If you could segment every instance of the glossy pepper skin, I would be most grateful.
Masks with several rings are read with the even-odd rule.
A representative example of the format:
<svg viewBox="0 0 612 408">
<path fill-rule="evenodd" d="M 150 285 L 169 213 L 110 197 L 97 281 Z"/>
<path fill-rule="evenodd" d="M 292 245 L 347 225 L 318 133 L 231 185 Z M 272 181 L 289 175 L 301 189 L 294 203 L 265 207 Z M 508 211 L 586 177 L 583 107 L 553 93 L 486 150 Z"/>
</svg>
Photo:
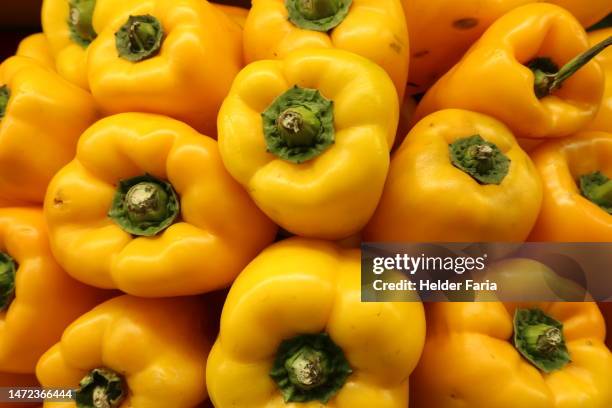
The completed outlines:
<svg viewBox="0 0 612 408">
<path fill-rule="evenodd" d="M 49 248 L 46 228 L 42 212 L 34 208 L 0 208 L 0 246 L 2 253 L 8 255 L 15 262 L 14 281 L 14 289 L 8 289 L 3 285 L 0 291 L 3 300 L 0 315 L 0 371 L 23 373 L 33 373 L 37 361 L 44 352 L 60 338 L 62 332 L 71 321 L 106 298 L 108 294 L 81 284 L 69 277 L 59 266 L 53 258 Z"/>
<path fill-rule="evenodd" d="M 43 0 L 41 16 L 43 31 L 48 41 L 52 53 L 55 59 L 55 65 L 58 73 L 67 80 L 84 89 L 89 89 L 87 74 L 87 55 L 90 44 L 107 24 L 115 18 L 122 17 L 124 13 L 129 11 L 136 4 L 144 2 L 140 0 Z"/>
<path fill-rule="evenodd" d="M 289 18 L 287 5 L 295 0 L 254 0 L 246 22 L 244 34 L 244 55 L 247 63 L 264 59 L 281 59 L 294 50 L 308 48 L 336 48 L 352 52 L 371 60 L 384 68 L 395 84 L 400 100 L 403 99 L 408 74 L 409 56 L 409 43 L 406 22 L 403 16 L 402 6 L 399 0 L 352 0 L 345 17 L 332 29 L 320 31 L 301 27 Z M 333 3 L 335 0 L 318 0 L 310 3 Z"/>
<path fill-rule="evenodd" d="M 585 175 L 600 172 L 607 176 L 612 176 L 612 134 L 603 132 L 582 132 L 571 137 L 547 142 L 531 154 L 537 169 L 542 176 L 544 191 L 542 210 L 529 239 L 535 241 L 574 242 L 612 242 L 612 215 L 584 196 L 580 186 L 580 178 Z"/>
<path fill-rule="evenodd" d="M 216 7 L 222 11 L 242 28 L 244 28 L 249 10 L 241 7 L 228 5 L 224 4 L 215 4 L 215 8 Z"/>
<path fill-rule="evenodd" d="M 154 22 L 147 27 L 152 32 L 144 32 L 139 40 L 149 45 L 149 39 L 153 45 L 145 47 L 139 55 L 129 51 L 138 45 L 133 38 L 120 46 L 116 35 L 122 30 L 127 33 L 142 23 L 125 15 L 123 19 L 116 19 L 105 26 L 89 49 L 88 62 L 88 78 L 92 94 L 105 113 L 110 114 L 125 112 L 147 112 L 167 115 L 183 121 L 200 131 L 212 136 L 216 135 L 215 120 L 220 106 L 242 64 L 241 46 L 242 32 L 239 26 L 220 10 L 208 2 L 199 0 L 158 0 L 143 2 L 130 14 L 142 17 L 151 15 Z"/>
<path fill-rule="evenodd" d="M 269 247 L 244 270 L 231 289 L 222 313 L 220 334 L 211 352 L 207 367 L 207 383 L 212 402 L 216 408 L 304 407 L 405 408 L 408 402 L 408 378 L 420 355 L 425 333 L 424 311 L 421 303 L 361 303 L 360 254 L 358 249 L 342 249 L 330 243 L 299 238 L 291 238 Z M 341 349 L 353 372 L 333 392 L 326 405 L 318 401 L 284 402 L 277 383 L 268 375 L 282 341 L 306 334 L 316 335 L 324 332 Z"/>
<path fill-rule="evenodd" d="M 589 130 L 612 132 L 612 48 L 608 48 L 596 57 L 596 60 L 600 65 L 604 71 L 605 77 L 605 88 L 599 111 L 595 118 L 586 128 Z M 589 40 L 592 45 L 596 44 L 611 36 L 612 36 L 612 28 L 606 28 L 589 33 Z"/>
<path fill-rule="evenodd" d="M 429 90 L 417 108 L 415 120 L 419 120 L 428 114 L 446 108 L 466 109 L 490 115 L 505 123 L 517 137 L 538 138 L 552 138 L 570 135 L 584 127 L 595 117 L 603 94 L 604 82 L 603 70 L 592 60 L 566 80 L 561 88 L 550 92 L 548 96 L 538 98 L 534 90 L 535 74 L 526 66 L 536 58 L 550 58 L 559 68 L 588 49 L 589 45 L 586 33 L 577 20 L 568 12 L 558 6 L 537 3 L 517 8 L 509 12 L 492 24 L 460 61 Z"/>
<path fill-rule="evenodd" d="M 412 408 L 454 408 L 463 406 L 473 408 L 606 408 L 612 404 L 612 390 L 609 385 L 612 374 L 612 355 L 604 344 L 605 325 L 596 303 L 505 304 L 496 302 L 476 302 L 472 303 L 431 303 L 427 310 L 427 339 L 422 358 L 411 380 L 413 401 Z M 522 356 L 513 344 L 513 316 L 517 308 L 536 308 L 563 324 L 562 333 L 571 361 L 557 370 L 547 373 L 539 369 Z"/>
<path fill-rule="evenodd" d="M 518 145 L 512 134 L 503 124 L 492 118 L 473 112 L 449 109 L 434 113 L 421 121 L 413 128 L 392 158 L 389 174 L 383 195 L 375 214 L 364 231 L 365 241 L 393 241 L 490 242 L 523 241 L 529 233 L 538 215 L 542 194 L 541 182 L 533 164 L 527 155 Z M 479 181 L 454 164 L 449 147 L 478 134 L 485 142 L 492 143 L 508 159 L 507 172 L 499 184 Z"/>
<path fill-rule="evenodd" d="M 328 49 L 294 51 L 283 60 L 258 61 L 247 66 L 237 77 L 222 107 L 218 118 L 219 146 L 225 166 L 235 179 L 244 186 L 260 208 L 281 227 L 297 235 L 329 239 L 342 239 L 356 233 L 363 227 L 374 211 L 381 194 L 389 163 L 389 151 L 393 144 L 398 120 L 398 99 L 392 83 L 382 69 L 366 59 L 344 51 Z M 316 135 L 326 139 L 319 144 L 308 143 L 296 147 L 296 157 L 282 156 L 287 152 L 267 142 L 268 128 L 264 129 L 262 113 L 267 114 L 290 94 L 308 94 L 326 106 L 320 118 L 327 124 Z M 275 117 L 276 127 L 280 126 L 278 120 L 284 113 Z M 291 133 L 282 143 L 292 138 Z M 296 104 L 310 103 L 305 100 Z"/>
<path fill-rule="evenodd" d="M 61 339 L 42 356 L 36 368 L 36 374 L 42 386 L 68 388 L 86 391 L 79 383 L 94 369 L 104 368 L 122 376 L 124 400 L 116 407 L 179 408 L 193 408 L 206 399 L 205 366 L 211 342 L 208 326 L 210 322 L 203 305 L 197 298 L 142 299 L 126 295 L 114 298 L 100 305 L 76 320 L 65 330 Z M 75 402 L 59 405 L 68 408 L 76 406 Z"/>
<path fill-rule="evenodd" d="M 42 202 L 46 188 L 53 174 L 73 157 L 78 137 L 98 117 L 94 101 L 89 94 L 59 77 L 56 73 L 41 66 L 31 58 L 13 57 L 0 64 L 0 89 L 5 89 L 8 99 L 0 98 L 0 119 L 0 198 L 11 201 L 38 203 Z"/>
<path fill-rule="evenodd" d="M 32 58 L 40 64 L 48 69 L 55 70 L 55 63 L 54 58 L 51 52 L 50 46 L 44 34 L 42 33 L 37 33 L 28 36 L 21 41 L 16 52 L 17 56 Z"/>
<path fill-rule="evenodd" d="M 411 49 L 410 71 L 408 89 L 408 93 L 419 93 L 425 91 L 460 60 L 472 44 L 477 41 L 486 29 L 501 16 L 517 7 L 534 2 L 533 0 L 463 0 L 459 2 L 455 0 L 402 0 L 409 30 Z M 548 2 L 560 5 L 570 11 L 585 27 L 589 27 L 603 18 L 612 11 L 609 0 L 559 0 Z"/>
<path fill-rule="evenodd" d="M 224 169 L 215 140 L 200 134 L 185 124 L 169 118 L 150 114 L 128 113 L 105 118 L 93 125 L 81 137 L 75 159 L 57 173 L 50 185 L 45 203 L 45 214 L 49 225 L 52 248 L 59 263 L 75 278 L 93 286 L 118 289 L 137 296 L 153 297 L 197 294 L 222 288 L 230 284 L 243 267 L 262 249 L 274 240 L 276 228 L 257 208 L 242 189 Z M 177 197 L 179 216 L 150 236 L 133 235 L 131 231 L 108 215 L 114 204 L 118 183 L 146 174 L 170 183 Z"/>
</svg>

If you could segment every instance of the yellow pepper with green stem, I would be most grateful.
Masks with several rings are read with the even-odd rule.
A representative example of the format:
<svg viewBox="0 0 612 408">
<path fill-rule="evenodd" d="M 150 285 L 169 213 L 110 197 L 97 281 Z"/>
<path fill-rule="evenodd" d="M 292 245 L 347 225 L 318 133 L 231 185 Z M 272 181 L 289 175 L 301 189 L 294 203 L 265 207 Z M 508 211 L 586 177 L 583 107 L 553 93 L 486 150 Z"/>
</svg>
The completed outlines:
<svg viewBox="0 0 612 408">
<path fill-rule="evenodd" d="M 398 99 L 393 84 L 381 68 L 364 58 L 345 51 L 330 49 L 297 50 L 282 60 L 259 61 L 249 65 L 239 74 L 222 106 L 218 119 L 219 146 L 225 166 L 235 179 L 245 187 L 258 206 L 281 227 L 297 235 L 335 240 L 344 238 L 359 232 L 373 213 L 381 195 L 389 164 L 389 151 L 393 145 L 398 119 Z"/>
<path fill-rule="evenodd" d="M 361 303 L 360 253 L 358 249 L 343 249 L 330 243 L 299 238 L 291 238 L 267 248 L 242 272 L 231 289 L 222 312 L 220 334 L 211 352 L 207 366 L 207 386 L 215 408 L 311 408 L 327 406 L 333 408 L 405 408 L 408 403 L 408 378 L 420 356 L 425 334 L 424 308 L 420 302 L 400 303 Z"/>
<path fill-rule="evenodd" d="M 590 49 L 586 33 L 577 20 L 567 11 L 557 6 L 539 3 L 519 7 L 501 17 L 490 27 L 457 64 L 430 88 L 419 105 L 415 117 L 415 122 L 435 111 L 448 108 L 466 109 L 490 115 L 505 123 L 517 137 L 536 138 L 550 138 L 570 135 L 583 128 L 594 118 L 599 108 L 604 87 L 603 69 L 592 58 L 612 43 L 612 37 Z"/>
<path fill-rule="evenodd" d="M 418 123 L 411 131 L 393 156 L 385 189 L 377 210 L 364 231 L 366 241 L 467 242 L 489 242 L 522 241 L 527 237 L 539 213 L 542 196 L 542 188 L 538 173 L 528 156 L 518 145 L 513 135 L 503 124 L 492 118 L 473 112 L 449 109 L 431 114 Z"/>
<path fill-rule="evenodd" d="M 139 0 L 44 0 L 42 6 L 42 27 L 55 60 L 55 66 L 59 74 L 67 80 L 84 89 L 89 89 L 87 74 L 87 55 L 89 46 L 96 38 L 103 27 L 115 18 L 121 17 L 136 5 L 145 1 Z"/>
<path fill-rule="evenodd" d="M 389 75 L 395 84 L 400 100 L 403 100 L 407 79 L 410 54 L 407 28 L 400 0 L 254 0 L 246 22 L 244 33 L 244 54 L 247 63 L 264 59 L 283 59 L 291 51 L 308 48 L 336 48 L 352 52 L 367 58 L 381 66 Z"/>
<path fill-rule="evenodd" d="M 58 172 L 49 185 L 45 203 L 45 213 L 49 227 L 52 249 L 58 261 L 70 275 L 85 283 L 102 288 L 116 288 L 136 296 L 151 297 L 190 295 L 212 291 L 229 285 L 244 266 L 275 238 L 276 227 L 255 205 L 226 171 L 221 160 L 216 141 L 199 133 L 183 123 L 166 117 L 140 113 L 126 113 L 105 118 L 90 127 L 80 138 L 76 158 Z"/>
<path fill-rule="evenodd" d="M 529 239 L 535 241 L 572 242 L 612 242 L 612 165 L 612 133 L 584 131 L 571 137 L 547 142 L 531 153 L 536 167 L 542 178 L 544 190 L 542 209 Z"/>
<path fill-rule="evenodd" d="M 77 141 L 80 135 L 98 116 L 96 106 L 90 94 L 64 80 L 54 72 L 41 66 L 34 59 L 22 57 L 12 57 L 0 64 L 0 144 L 0 199 L 10 202 L 42 203 L 48 183 L 54 174 L 74 156 Z"/>
<path fill-rule="evenodd" d="M 53 258 L 49 247 L 47 232 L 42 212 L 34 208 L 0 208 L 0 371 L 23 373 L 33 373 L 37 361 L 44 352 L 59 339 L 63 330 L 77 317 L 108 297 L 108 293 L 80 284 L 68 276 L 59 266 Z"/>
<path fill-rule="evenodd" d="M 107 115 L 125 112 L 147 112 L 166 115 L 181 120 L 200 131 L 214 137 L 216 133 L 215 121 L 220 106 L 242 64 L 242 29 L 219 9 L 206 0 L 157 0 L 141 2 L 129 15 L 109 21 L 89 48 L 87 64 L 89 85 L 94 98 Z"/>
<path fill-rule="evenodd" d="M 423 355 L 411 380 L 413 408 L 454 408 L 458 407 L 481 408 L 606 408 L 612 406 L 612 354 L 604 344 L 605 324 L 596 303 L 573 303 L 569 302 L 516 304 L 493 302 L 430 304 L 427 310 L 427 338 Z"/>
<path fill-rule="evenodd" d="M 124 408 L 135 407 L 162 408 L 193 408 L 207 398 L 205 375 L 206 361 L 212 340 L 211 326 L 212 318 L 205 310 L 206 305 L 199 299 L 191 297 L 160 299 L 144 299 L 125 295 L 107 301 L 77 319 L 64 332 L 60 342 L 51 347 L 41 358 L 36 367 L 36 374 L 43 387 L 75 389 L 75 401 L 58 405 L 65 408 L 100 407 Z M 45 407 L 53 406 L 46 402 Z"/>
</svg>

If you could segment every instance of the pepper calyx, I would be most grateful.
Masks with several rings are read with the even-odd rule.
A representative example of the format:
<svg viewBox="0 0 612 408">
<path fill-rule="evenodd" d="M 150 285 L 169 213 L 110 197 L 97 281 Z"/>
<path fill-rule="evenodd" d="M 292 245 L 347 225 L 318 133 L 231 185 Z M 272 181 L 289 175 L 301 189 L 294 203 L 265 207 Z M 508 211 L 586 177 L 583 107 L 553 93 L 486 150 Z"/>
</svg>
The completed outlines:
<svg viewBox="0 0 612 408">
<path fill-rule="evenodd" d="M 484 185 L 493 184 L 501 184 L 508 173 L 511 161 L 496 145 L 483 139 L 480 135 L 474 135 L 469 137 L 458 139 L 449 145 L 449 151 L 451 163 L 455 166 L 469 175 L 479 183 Z"/>
<path fill-rule="evenodd" d="M 95 8 L 96 0 L 69 0 L 69 14 L 67 23 L 70 31 L 70 37 L 74 42 L 84 48 L 85 48 L 98 36 L 93 27 L 93 15 Z"/>
<path fill-rule="evenodd" d="M 326 32 L 334 28 L 342 22 L 348 14 L 353 0 L 285 0 L 285 6 L 287 10 L 289 21 L 299 28 L 315 31 Z"/>
<path fill-rule="evenodd" d="M 15 296 L 15 282 L 17 265 L 14 259 L 4 252 L 0 252 L 0 311 L 4 311 L 7 310 Z"/>
<path fill-rule="evenodd" d="M 580 189 L 583 196 L 593 203 L 597 205 L 607 213 L 612 215 L 612 180 L 601 172 L 597 171 L 592 173 L 581 176 L 579 180 Z"/>
<path fill-rule="evenodd" d="M 10 98 L 10 91 L 7 85 L 4 85 L 0 86 L 0 121 L 5 116 L 7 107 L 8 106 L 8 102 Z"/>
<path fill-rule="evenodd" d="M 107 368 L 97 368 L 90 371 L 80 382 L 75 394 L 76 404 L 78 408 L 118 408 L 127 396 L 127 386 L 123 377 L 114 371 Z"/>
<path fill-rule="evenodd" d="M 151 15 L 140 15 L 136 16 L 129 16 L 128 20 L 123 24 L 115 34 L 116 48 L 120 57 L 132 62 L 139 62 L 153 57 L 159 53 L 162 43 L 164 35 L 163 29 L 159 20 Z"/>
</svg>

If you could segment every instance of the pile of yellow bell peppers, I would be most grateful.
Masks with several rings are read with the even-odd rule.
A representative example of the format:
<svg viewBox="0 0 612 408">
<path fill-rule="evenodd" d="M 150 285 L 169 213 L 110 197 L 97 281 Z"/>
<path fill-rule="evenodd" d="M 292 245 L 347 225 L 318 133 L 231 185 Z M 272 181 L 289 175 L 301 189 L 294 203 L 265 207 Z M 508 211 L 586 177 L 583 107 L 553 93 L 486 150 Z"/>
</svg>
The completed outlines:
<svg viewBox="0 0 612 408">
<path fill-rule="evenodd" d="M 612 12 L 610 0 L 252 0 L 249 9 L 199 0 L 43 0 L 42 32 L 23 39 L 14 56 L 0 63 L 0 386 L 70 389 L 70 399 L 0 406 L 60 408 L 285 408 L 612 408 L 612 303 L 513 303 L 492 301 L 467 303 L 362 302 L 360 242 L 612 242 L 612 28 L 585 31 Z M 496 272 L 542 273 L 547 268 L 533 260 L 498 264 Z"/>
</svg>

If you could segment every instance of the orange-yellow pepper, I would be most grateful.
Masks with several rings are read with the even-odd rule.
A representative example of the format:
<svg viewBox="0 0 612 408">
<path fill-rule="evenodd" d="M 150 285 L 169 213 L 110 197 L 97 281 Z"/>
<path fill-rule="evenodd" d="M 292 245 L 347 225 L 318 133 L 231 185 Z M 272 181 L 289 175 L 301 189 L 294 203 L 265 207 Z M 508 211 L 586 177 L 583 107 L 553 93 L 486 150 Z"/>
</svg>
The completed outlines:
<svg viewBox="0 0 612 408">
<path fill-rule="evenodd" d="M 471 45 L 478 39 L 489 26 L 504 14 L 517 7 L 534 2 L 534 0 L 402 0 L 408 25 L 411 46 L 410 69 L 408 88 L 409 94 L 424 92 L 462 58 Z M 557 4 L 568 9 L 587 28 L 612 12 L 612 6 L 609 0 L 556 0 L 547 2 Z"/>
<path fill-rule="evenodd" d="M 477 302 L 473 303 L 431 303 L 427 310 L 427 338 L 423 355 L 411 380 L 412 400 L 411 408 L 607 408 L 612 406 L 612 354 L 604 344 L 605 326 L 602 316 L 595 303 L 542 303 L 514 304 L 494 302 Z"/>
<path fill-rule="evenodd" d="M 596 61 L 600 64 L 604 71 L 605 77 L 605 88 L 599 111 L 596 117 L 587 127 L 588 130 L 594 130 L 612 132 L 612 48 L 608 48 L 596 57 Z M 591 44 L 594 45 L 612 36 L 612 28 L 606 28 L 589 33 L 589 39 Z"/>
<path fill-rule="evenodd" d="M 388 168 L 389 155 L 395 136 L 398 117 L 398 100 L 393 84 L 381 68 L 364 58 L 348 52 L 334 49 L 296 50 L 283 60 L 257 61 L 245 67 L 237 77 L 222 107 L 218 118 L 219 146 L 226 168 L 247 190 L 260 208 L 281 227 L 297 235 L 334 240 L 345 238 L 360 231 L 374 212 L 382 191 Z"/>
<path fill-rule="evenodd" d="M 212 340 L 210 329 L 211 319 L 201 301 L 196 298 L 143 299 L 125 295 L 109 300 L 80 317 L 65 330 L 60 341 L 48 350 L 41 358 L 36 368 L 36 374 L 43 387 L 75 389 L 76 402 L 61 403 L 56 406 L 67 408 L 86 407 L 104 407 L 193 408 L 207 398 L 205 375 L 206 361 Z M 45 403 L 44 408 L 50 408 L 53 404 Z M 94 405 L 93 399 L 100 401 L 98 405 Z"/>
<path fill-rule="evenodd" d="M 492 118 L 473 112 L 449 109 L 431 114 L 416 125 L 393 156 L 383 195 L 375 213 L 364 231 L 365 241 L 468 242 L 489 242 L 522 241 L 527 237 L 538 215 L 542 194 L 541 182 L 533 164 L 527 155 L 518 145 L 512 134 L 503 124 Z"/>
<path fill-rule="evenodd" d="M 466 109 L 490 115 L 505 123 L 517 137 L 536 138 L 550 138 L 570 135 L 586 126 L 595 116 L 599 108 L 604 87 L 603 69 L 594 61 L 590 61 L 592 54 L 586 54 L 589 45 L 586 33 L 580 24 L 569 12 L 555 5 L 538 3 L 519 7 L 508 13 L 493 23 L 461 60 L 427 92 L 417 109 L 415 120 L 419 120 L 430 113 L 447 108 Z M 604 45 L 612 44 L 612 39 Z"/>
<path fill-rule="evenodd" d="M 421 303 L 361 302 L 361 259 L 359 249 L 343 249 L 331 243 L 291 237 L 266 249 L 243 271 L 231 288 L 222 312 L 220 334 L 211 352 L 207 366 L 207 386 L 215 408 L 251 408 L 256 407 L 279 408 L 320 408 L 404 408 L 408 406 L 408 379 L 420 356 L 425 335 L 424 311 Z"/>
<path fill-rule="evenodd" d="M 255 205 L 244 191 L 225 170 L 215 140 L 202 135 L 183 123 L 166 117 L 140 113 L 126 113 L 105 118 L 90 127 L 81 137 L 75 159 L 59 171 L 50 184 L 45 201 L 45 213 L 49 225 L 52 248 L 59 263 L 76 279 L 100 288 L 117 288 L 134 295 L 148 297 L 187 295 L 212 291 L 229 285 L 244 266 L 275 238 L 276 227 Z"/>
<path fill-rule="evenodd" d="M 542 209 L 529 240 L 540 241 L 571 242 L 612 242 L 612 182 L 607 178 L 612 176 L 612 133 L 598 132 L 582 132 L 572 137 L 547 142 L 532 153 L 532 158 L 544 184 L 544 195 Z"/>
<path fill-rule="evenodd" d="M 60 338 L 62 332 L 72 320 L 102 301 L 108 294 L 76 282 L 63 271 L 52 257 L 49 247 L 47 233 L 42 211 L 34 208 L 0 208 L 0 371 L 23 373 L 33 373 L 37 361 L 44 352 Z"/>
<path fill-rule="evenodd" d="M 41 203 L 44 196 L 47 185 L 53 175 L 74 156 L 78 136 L 97 118 L 97 110 L 91 95 L 64 80 L 54 72 L 41 66 L 32 59 L 23 57 L 12 57 L 0 64 L 0 145 L 0 197 L 9 201 Z"/>
<path fill-rule="evenodd" d="M 223 4 L 215 4 L 216 7 L 222 11 L 228 16 L 242 28 L 244 28 L 249 10 L 242 7 L 234 6 Z"/>
<path fill-rule="evenodd" d="M 136 5 L 145 2 L 142 0 L 44 0 L 41 13 L 43 30 L 55 60 L 55 66 L 59 74 L 67 80 L 84 89 L 89 89 L 87 77 L 87 55 L 89 46 L 95 39 L 104 26 L 115 18 L 121 18 Z"/>
<path fill-rule="evenodd" d="M 18 56 L 26 57 L 34 59 L 43 66 L 51 70 L 55 70 L 55 63 L 54 58 L 51 52 L 50 46 L 44 34 L 42 33 L 36 33 L 38 34 L 33 34 L 23 39 L 19 44 L 16 54 Z"/>
<path fill-rule="evenodd" d="M 409 61 L 409 44 L 407 28 L 400 0 L 253 0 L 244 31 L 244 55 L 247 63 L 264 59 L 281 59 L 294 50 L 308 48 L 336 48 L 346 50 L 370 59 L 385 69 L 395 84 L 400 100 L 402 100 L 406 85 Z"/>
<path fill-rule="evenodd" d="M 122 19 L 115 19 L 108 23 L 89 47 L 87 64 L 90 89 L 97 102 L 106 114 L 126 112 L 147 112 L 167 115 L 185 122 L 200 131 L 212 136 L 216 135 L 216 118 L 220 106 L 242 64 L 242 29 L 220 10 L 205 0 L 156 0 L 143 2 Z"/>
</svg>

